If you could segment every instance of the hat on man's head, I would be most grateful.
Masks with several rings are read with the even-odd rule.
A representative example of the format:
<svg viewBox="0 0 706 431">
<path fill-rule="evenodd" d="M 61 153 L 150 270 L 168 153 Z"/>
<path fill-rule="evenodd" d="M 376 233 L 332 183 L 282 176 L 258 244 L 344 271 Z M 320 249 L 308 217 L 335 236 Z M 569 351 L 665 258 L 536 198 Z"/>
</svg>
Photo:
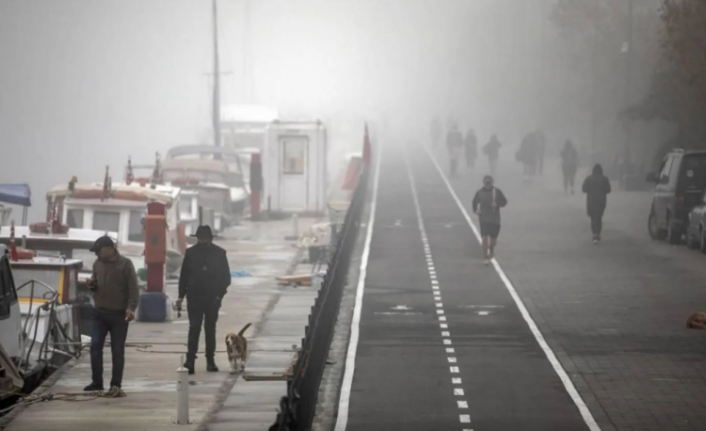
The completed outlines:
<svg viewBox="0 0 706 431">
<path fill-rule="evenodd" d="M 104 247 L 115 247 L 115 243 L 114 242 L 109 236 L 105 235 L 101 237 L 100 237 L 95 241 L 93 245 L 89 251 L 93 252 L 97 252 Z"/>
<path fill-rule="evenodd" d="M 197 228 L 197 229 L 196 233 L 191 235 L 191 237 L 201 238 L 205 237 L 212 238 L 217 237 L 213 233 L 210 226 L 208 225 L 202 225 Z"/>
</svg>

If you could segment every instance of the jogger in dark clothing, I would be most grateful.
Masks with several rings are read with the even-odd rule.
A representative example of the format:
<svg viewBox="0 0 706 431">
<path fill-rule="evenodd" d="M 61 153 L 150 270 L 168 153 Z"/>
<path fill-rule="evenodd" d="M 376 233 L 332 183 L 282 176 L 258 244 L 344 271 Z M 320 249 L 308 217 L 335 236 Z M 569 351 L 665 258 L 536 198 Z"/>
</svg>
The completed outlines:
<svg viewBox="0 0 706 431">
<path fill-rule="evenodd" d="M 574 193 L 574 186 L 578 163 L 578 154 L 571 141 L 567 140 L 560 154 L 562 159 L 562 166 L 563 182 L 565 193 L 571 192 L 572 196 Z"/>
<path fill-rule="evenodd" d="M 603 170 L 600 164 L 596 164 L 591 175 L 586 178 L 583 184 L 582 189 L 587 196 L 587 213 L 591 220 L 591 225 L 593 236 L 593 241 L 595 245 L 601 240 L 602 224 L 602 219 L 607 203 L 607 196 L 611 191 L 611 187 L 609 179 L 603 174 Z"/>
<path fill-rule="evenodd" d="M 479 219 L 483 250 L 485 255 L 485 265 L 489 264 L 494 257 L 494 249 L 497 243 L 501 225 L 500 208 L 507 206 L 507 199 L 501 190 L 494 187 L 492 177 L 488 175 L 483 178 L 483 187 L 475 194 L 472 205 L 473 211 L 478 215 Z"/>
</svg>

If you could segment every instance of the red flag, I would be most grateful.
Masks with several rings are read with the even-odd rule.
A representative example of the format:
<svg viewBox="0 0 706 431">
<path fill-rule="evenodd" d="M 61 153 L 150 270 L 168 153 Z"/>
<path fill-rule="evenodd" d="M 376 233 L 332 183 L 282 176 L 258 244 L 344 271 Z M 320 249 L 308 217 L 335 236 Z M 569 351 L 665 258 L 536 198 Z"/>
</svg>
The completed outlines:
<svg viewBox="0 0 706 431">
<path fill-rule="evenodd" d="M 364 145 L 363 150 L 363 160 L 366 165 L 370 165 L 371 151 L 371 145 L 369 136 L 367 123 L 366 122 L 365 127 Z"/>
<path fill-rule="evenodd" d="M 109 196 L 109 166 L 106 166 L 106 168 L 104 180 L 103 193 L 103 198 L 100 200 L 102 201 L 108 198 Z"/>
</svg>

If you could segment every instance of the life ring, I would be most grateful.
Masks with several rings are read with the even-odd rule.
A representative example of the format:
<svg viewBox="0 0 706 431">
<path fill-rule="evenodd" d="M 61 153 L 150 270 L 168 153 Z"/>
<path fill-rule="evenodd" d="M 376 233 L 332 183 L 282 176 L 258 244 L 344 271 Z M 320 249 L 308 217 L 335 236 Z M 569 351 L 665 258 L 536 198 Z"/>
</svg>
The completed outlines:
<svg viewBox="0 0 706 431">
<path fill-rule="evenodd" d="M 185 223 L 178 223 L 177 228 L 177 242 L 179 249 L 182 254 L 185 254 L 188 246 L 187 244 L 186 227 Z"/>
</svg>

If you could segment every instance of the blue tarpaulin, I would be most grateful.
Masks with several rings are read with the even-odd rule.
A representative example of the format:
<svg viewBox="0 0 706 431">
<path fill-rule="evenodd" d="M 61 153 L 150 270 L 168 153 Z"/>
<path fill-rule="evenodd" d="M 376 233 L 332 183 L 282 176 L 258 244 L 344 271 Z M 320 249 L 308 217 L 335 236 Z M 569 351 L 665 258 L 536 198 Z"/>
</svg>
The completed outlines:
<svg viewBox="0 0 706 431">
<path fill-rule="evenodd" d="M 31 192 L 28 184 L 0 184 L 0 203 L 5 203 L 27 207 L 31 207 Z"/>
</svg>

